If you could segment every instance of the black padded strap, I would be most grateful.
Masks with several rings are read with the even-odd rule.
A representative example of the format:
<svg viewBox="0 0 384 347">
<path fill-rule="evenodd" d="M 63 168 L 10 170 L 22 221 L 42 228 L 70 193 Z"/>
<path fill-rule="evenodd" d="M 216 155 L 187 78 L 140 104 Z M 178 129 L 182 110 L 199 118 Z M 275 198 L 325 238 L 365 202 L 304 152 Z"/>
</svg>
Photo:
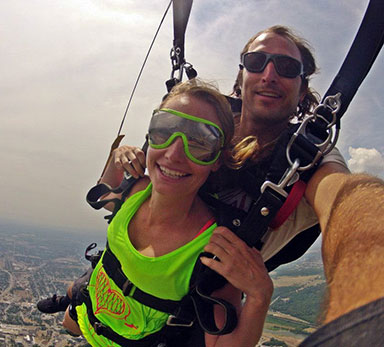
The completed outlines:
<svg viewBox="0 0 384 347">
<path fill-rule="evenodd" d="M 266 188 L 264 192 L 254 204 L 252 205 L 247 217 L 239 229 L 237 235 L 251 247 L 256 246 L 268 229 L 268 227 L 274 218 L 277 212 L 281 207 L 285 201 L 285 197 L 276 193 L 277 192 L 270 188 Z"/>
<path fill-rule="evenodd" d="M 235 307 L 230 303 L 223 299 L 212 296 L 213 291 L 222 287 L 227 283 L 226 279 L 201 263 L 200 258 L 196 263 L 192 279 L 191 280 L 194 284 L 189 294 L 192 301 L 197 320 L 204 331 L 213 335 L 222 335 L 230 333 L 236 328 L 237 322 L 237 315 Z M 217 327 L 214 317 L 214 308 L 216 305 L 221 307 L 225 314 L 226 319 L 224 324 L 221 328 Z M 208 253 L 202 253 L 201 256 L 213 257 Z"/>
<path fill-rule="evenodd" d="M 103 217 L 108 220 L 109 224 L 120 208 L 135 183 L 137 179 L 130 175 L 125 175 L 121 183 L 117 188 L 113 188 L 109 185 L 104 183 L 100 183 L 90 189 L 86 196 L 86 200 L 90 206 L 97 210 L 103 208 L 106 204 L 110 203 L 114 203 L 114 209 L 111 215 Z M 102 196 L 110 193 L 118 194 L 122 193 L 122 198 L 120 199 L 117 198 L 100 200 Z"/>
<path fill-rule="evenodd" d="M 178 55 L 180 60 L 180 64 L 184 62 L 184 50 L 185 34 L 187 25 L 191 10 L 193 0 L 173 0 L 173 11 L 174 33 L 174 42 L 173 40 L 174 49 L 179 49 Z"/>
<path fill-rule="evenodd" d="M 341 107 L 337 114 L 338 120 L 344 114 L 362 82 L 368 73 L 382 47 L 384 40 L 384 0 L 370 0 L 370 1 L 357 34 L 347 55 L 339 71 L 325 95 L 324 99 L 328 96 L 333 96 L 340 92 L 341 94 Z"/>
<path fill-rule="evenodd" d="M 286 197 L 270 186 L 266 186 L 265 190 L 261 194 L 257 200 L 252 205 L 247 216 L 236 233 L 241 238 L 250 246 L 257 246 L 264 235 L 267 231 L 270 224 L 285 201 Z M 273 159 L 266 177 L 266 182 L 270 182 L 277 185 L 280 181 L 290 166 L 286 157 L 286 148 L 292 134 L 297 130 L 298 124 L 286 129 L 279 138 L 272 154 Z M 310 140 L 303 136 L 299 136 L 292 144 L 291 153 L 292 160 L 299 159 L 300 165 L 305 166 L 312 162 L 319 152 L 319 150 Z M 300 179 L 307 182 L 318 165 L 320 161 L 315 164 L 313 169 L 309 170 L 300 176 Z M 288 186 L 283 189 L 288 195 L 290 187 Z"/>
<path fill-rule="evenodd" d="M 205 332 L 212 335 L 222 335 L 231 333 L 235 329 L 237 325 L 237 315 L 235 307 L 231 304 L 225 300 L 220 298 L 214 297 L 210 295 L 206 295 L 201 291 L 199 285 L 194 293 L 191 297 L 195 310 L 197 319 L 200 325 Z M 225 323 L 222 327 L 218 328 L 215 321 L 214 312 L 214 306 L 220 306 L 224 312 L 225 319 Z"/>
<path fill-rule="evenodd" d="M 269 273 L 278 267 L 278 266 L 292 262 L 304 255 L 307 250 L 311 247 L 321 233 L 319 224 L 317 224 L 301 232 L 297 235 L 276 254 L 271 258 L 265 262 L 265 265 Z"/>
</svg>

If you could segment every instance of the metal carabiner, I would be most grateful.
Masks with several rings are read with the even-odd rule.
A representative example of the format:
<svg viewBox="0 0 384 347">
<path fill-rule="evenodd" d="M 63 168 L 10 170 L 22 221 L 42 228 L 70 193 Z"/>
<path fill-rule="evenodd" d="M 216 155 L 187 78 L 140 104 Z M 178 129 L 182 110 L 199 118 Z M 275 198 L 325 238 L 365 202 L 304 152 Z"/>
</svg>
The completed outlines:
<svg viewBox="0 0 384 347">
<path fill-rule="evenodd" d="M 339 112 L 341 105 L 341 93 L 337 93 L 336 95 L 332 96 L 327 96 L 322 103 L 317 106 L 314 111 L 313 114 L 316 118 L 320 118 L 326 123 L 328 123 L 327 129 L 328 129 L 335 125 L 337 121 L 337 113 Z M 320 108 L 324 108 L 329 110 L 332 115 L 332 121 L 330 121 L 321 115 L 319 115 Z"/>
<path fill-rule="evenodd" d="M 293 166 L 294 162 L 292 159 L 290 154 L 293 143 L 295 142 L 299 135 L 301 135 L 308 139 L 307 132 L 307 127 L 310 122 L 315 122 L 319 118 L 328 125 L 326 127 L 328 135 L 326 139 L 320 143 L 312 143 L 318 148 L 318 152 L 315 157 L 310 164 L 296 168 L 300 171 L 304 171 L 312 168 L 321 157 L 322 156 L 330 152 L 334 147 L 338 139 L 339 129 L 334 132 L 333 127 L 337 122 L 337 112 L 339 111 L 341 104 L 340 98 L 341 94 L 338 93 L 334 96 L 329 96 L 325 99 L 323 103 L 318 105 L 315 109 L 312 115 L 306 116 L 297 130 L 292 136 L 287 146 L 286 153 L 287 160 L 291 167 Z M 324 116 L 320 115 L 319 112 L 323 108 L 327 108 L 333 116 L 331 121 L 327 120 Z"/>
<path fill-rule="evenodd" d="M 178 80 L 181 81 L 184 62 L 181 61 L 180 56 L 181 51 L 180 47 L 172 47 L 170 54 L 171 64 L 172 64 L 171 79 L 175 78 L 175 73 L 178 69 L 179 71 L 179 73 Z"/>
<path fill-rule="evenodd" d="M 286 198 L 288 194 L 284 189 L 290 182 L 296 173 L 300 165 L 300 163 L 299 159 L 296 159 L 294 163 L 291 166 L 286 172 L 278 184 L 276 184 L 270 181 L 265 181 L 262 185 L 260 189 L 262 194 L 267 189 L 265 188 L 270 188 L 279 194 Z"/>
</svg>

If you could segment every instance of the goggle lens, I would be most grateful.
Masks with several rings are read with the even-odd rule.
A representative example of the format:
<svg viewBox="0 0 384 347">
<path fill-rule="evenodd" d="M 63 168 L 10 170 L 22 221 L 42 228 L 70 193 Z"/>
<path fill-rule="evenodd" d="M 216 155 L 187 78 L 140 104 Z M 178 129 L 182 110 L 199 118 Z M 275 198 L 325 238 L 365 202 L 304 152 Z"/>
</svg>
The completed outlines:
<svg viewBox="0 0 384 347">
<path fill-rule="evenodd" d="M 224 141 L 224 134 L 220 127 L 208 120 L 196 117 L 177 111 L 169 109 L 162 109 L 153 113 L 148 132 L 149 144 L 152 148 L 159 149 L 166 148 L 172 144 L 177 137 L 181 137 L 184 145 L 185 152 L 188 158 L 194 162 L 201 165 L 209 165 L 215 162 L 219 157 Z"/>
<path fill-rule="evenodd" d="M 258 73 L 263 72 L 269 61 L 272 61 L 277 72 L 280 76 L 288 78 L 294 78 L 303 74 L 303 64 L 298 60 L 286 55 L 276 54 L 271 54 L 263 52 L 247 52 L 242 57 L 242 63 L 248 72 Z"/>
</svg>

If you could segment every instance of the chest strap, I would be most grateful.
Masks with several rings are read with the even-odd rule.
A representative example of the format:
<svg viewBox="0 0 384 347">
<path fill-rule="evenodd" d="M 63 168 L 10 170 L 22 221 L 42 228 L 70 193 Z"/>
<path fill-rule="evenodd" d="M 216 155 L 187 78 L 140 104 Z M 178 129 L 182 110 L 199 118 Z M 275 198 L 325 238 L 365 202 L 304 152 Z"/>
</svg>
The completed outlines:
<svg viewBox="0 0 384 347">
<path fill-rule="evenodd" d="M 207 292 L 204 286 L 198 286 L 192 282 L 191 291 L 179 301 L 164 299 L 159 298 L 143 291 L 134 285 L 126 276 L 122 270 L 120 262 L 107 245 L 102 261 L 104 269 L 108 275 L 122 291 L 125 296 L 129 296 L 141 303 L 147 306 L 166 313 L 170 314 L 167 324 L 168 326 L 185 327 L 191 327 L 196 319 L 202 329 L 209 334 L 218 335 L 229 333 L 235 328 L 237 321 L 236 310 L 233 305 L 223 299 L 210 296 L 211 292 Z M 215 305 L 220 306 L 225 313 L 226 319 L 224 324 L 220 329 L 216 325 L 213 313 Z M 223 278 L 213 271 L 214 277 Z M 199 260 L 196 264 L 201 264 Z M 191 282 L 195 281 L 192 277 Z"/>
<path fill-rule="evenodd" d="M 122 269 L 120 262 L 107 245 L 102 260 L 103 267 L 108 275 L 122 291 L 125 296 L 131 297 L 141 303 L 145 305 L 155 309 L 159 311 L 171 314 L 176 314 L 178 309 L 180 305 L 180 301 L 176 301 L 158 298 L 141 290 L 137 287 L 127 278 Z"/>
</svg>

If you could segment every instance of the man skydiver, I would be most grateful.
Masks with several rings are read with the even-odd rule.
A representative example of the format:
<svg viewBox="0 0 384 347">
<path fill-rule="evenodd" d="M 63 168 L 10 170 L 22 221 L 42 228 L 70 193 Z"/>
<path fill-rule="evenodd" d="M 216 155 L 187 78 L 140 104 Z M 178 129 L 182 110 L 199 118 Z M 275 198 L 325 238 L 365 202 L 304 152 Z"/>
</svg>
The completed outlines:
<svg viewBox="0 0 384 347">
<path fill-rule="evenodd" d="M 322 253 L 328 289 L 327 305 L 323 327 L 303 342 L 301 346 L 380 346 L 384 341 L 384 332 L 382 328 L 384 323 L 384 235 L 382 228 L 384 221 L 384 181 L 371 176 L 350 174 L 341 160 L 326 162 L 317 170 L 308 183 L 305 193 L 305 198 L 314 209 L 318 218 L 323 236 Z M 274 27 L 255 35 L 248 43 L 242 52 L 244 69 L 240 71 L 234 93 L 241 95 L 243 103 L 237 134 L 242 138 L 248 135 L 254 135 L 262 148 L 277 137 L 285 126 L 289 111 L 304 101 L 303 95 L 306 88 L 305 76 L 300 82 L 297 78 L 288 79 L 281 75 L 276 57 L 270 54 L 284 54 L 303 62 L 305 75 L 306 55 L 293 46 L 297 37 L 288 37 L 277 33 L 285 28 Z M 236 249 L 236 243 L 229 243 L 227 235 L 214 236 L 205 250 L 214 254 L 220 259 L 221 254 L 231 254 L 234 260 L 247 254 Z M 234 262 L 233 268 L 224 268 L 219 261 L 212 259 L 203 259 L 204 264 L 208 264 L 219 273 L 227 276 L 232 271 L 242 271 L 240 263 Z M 262 68 L 253 68 L 243 55 L 249 53 L 252 57 L 253 52 L 269 53 L 270 61 L 266 60 Z M 265 155 L 265 150 L 260 152 Z"/>
</svg>

